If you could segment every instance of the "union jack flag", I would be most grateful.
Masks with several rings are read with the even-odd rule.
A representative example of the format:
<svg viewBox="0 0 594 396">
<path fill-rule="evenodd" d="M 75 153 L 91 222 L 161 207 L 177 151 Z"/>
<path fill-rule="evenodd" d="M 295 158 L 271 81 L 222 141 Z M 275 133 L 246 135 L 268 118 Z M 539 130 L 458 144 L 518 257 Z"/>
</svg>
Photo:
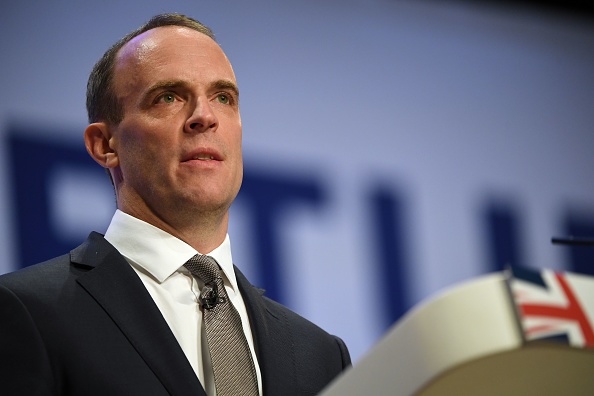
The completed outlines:
<svg viewBox="0 0 594 396">
<path fill-rule="evenodd" d="M 549 270 L 537 271 L 520 268 L 513 268 L 510 280 L 510 286 L 513 298 L 516 305 L 524 335 L 526 341 L 541 340 L 560 341 L 576 347 L 594 348 L 594 277 L 567 272 L 561 273 Z"/>
</svg>

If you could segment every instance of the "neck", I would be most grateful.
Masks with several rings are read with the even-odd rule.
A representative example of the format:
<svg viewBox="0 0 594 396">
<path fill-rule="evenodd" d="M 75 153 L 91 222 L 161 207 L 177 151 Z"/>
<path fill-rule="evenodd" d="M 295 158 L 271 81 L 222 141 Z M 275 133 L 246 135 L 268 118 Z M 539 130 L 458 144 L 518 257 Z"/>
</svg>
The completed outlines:
<svg viewBox="0 0 594 396">
<path fill-rule="evenodd" d="M 128 205 L 118 202 L 118 209 L 130 215 L 146 222 L 172 235 L 188 244 L 200 253 L 205 254 L 209 253 L 221 244 L 224 240 L 226 236 L 228 228 L 228 209 L 220 212 L 194 210 L 176 211 L 169 215 L 157 212 L 145 206 L 139 205 Z"/>
</svg>

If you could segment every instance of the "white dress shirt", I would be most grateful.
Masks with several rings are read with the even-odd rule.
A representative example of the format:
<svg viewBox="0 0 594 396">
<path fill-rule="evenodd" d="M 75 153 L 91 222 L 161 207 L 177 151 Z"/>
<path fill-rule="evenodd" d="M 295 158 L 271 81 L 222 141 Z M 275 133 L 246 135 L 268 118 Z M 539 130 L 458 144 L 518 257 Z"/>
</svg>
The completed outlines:
<svg viewBox="0 0 594 396">
<path fill-rule="evenodd" d="M 105 234 L 105 239 L 115 247 L 126 259 L 138 275 L 160 310 L 205 389 L 208 395 L 216 395 L 212 365 L 209 354 L 201 311 L 197 300 L 203 283 L 193 277 L 183 265 L 197 253 L 207 254 L 215 259 L 222 269 L 225 286 L 229 298 L 241 316 L 242 325 L 249 345 L 256 369 L 260 394 L 262 395 L 261 375 L 254 349 L 253 339 L 245 305 L 238 288 L 233 266 L 229 236 L 227 235 L 223 243 L 211 252 L 198 252 L 186 243 L 162 230 L 117 209 Z"/>
</svg>

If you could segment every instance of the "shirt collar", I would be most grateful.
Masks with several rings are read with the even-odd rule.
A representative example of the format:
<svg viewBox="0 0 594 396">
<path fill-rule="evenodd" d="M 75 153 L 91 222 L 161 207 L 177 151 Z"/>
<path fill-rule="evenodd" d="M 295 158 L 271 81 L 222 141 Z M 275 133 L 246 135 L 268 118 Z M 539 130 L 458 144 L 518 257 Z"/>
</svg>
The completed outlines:
<svg viewBox="0 0 594 396">
<path fill-rule="evenodd" d="M 176 272 L 192 257 L 197 253 L 209 255 L 217 261 L 234 290 L 238 289 L 232 260 L 229 235 L 227 234 L 223 243 L 212 251 L 204 253 L 198 252 L 185 242 L 162 230 L 150 224 L 123 212 L 117 209 L 105 234 L 105 239 L 110 243 L 128 260 L 141 267 L 160 283 Z"/>
</svg>

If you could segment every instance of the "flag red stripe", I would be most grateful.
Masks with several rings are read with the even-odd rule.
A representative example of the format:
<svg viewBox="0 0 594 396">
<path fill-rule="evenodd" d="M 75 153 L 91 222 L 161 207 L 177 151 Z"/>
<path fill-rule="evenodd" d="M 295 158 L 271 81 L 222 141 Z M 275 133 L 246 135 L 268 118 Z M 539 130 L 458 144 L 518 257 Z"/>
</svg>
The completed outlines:
<svg viewBox="0 0 594 396">
<path fill-rule="evenodd" d="M 561 308 L 538 304 L 520 304 L 520 308 L 523 316 L 543 316 L 554 317 L 562 319 L 568 319 L 577 321 L 582 331 L 586 346 L 594 347 L 594 330 L 574 294 L 562 274 L 554 274 L 564 292 L 568 302 L 567 307 Z"/>
<path fill-rule="evenodd" d="M 526 333 L 530 335 L 544 332 L 559 331 L 558 327 L 557 326 L 549 325 L 543 325 L 539 326 L 534 326 L 526 329 Z"/>
</svg>

